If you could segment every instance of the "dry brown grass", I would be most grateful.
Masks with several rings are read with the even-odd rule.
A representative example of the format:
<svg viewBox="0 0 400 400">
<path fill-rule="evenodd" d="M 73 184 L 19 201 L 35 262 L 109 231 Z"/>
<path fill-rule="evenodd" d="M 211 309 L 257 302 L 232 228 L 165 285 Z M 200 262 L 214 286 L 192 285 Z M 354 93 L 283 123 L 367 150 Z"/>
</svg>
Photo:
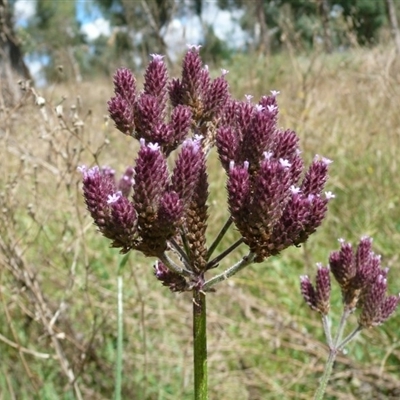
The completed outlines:
<svg viewBox="0 0 400 400">
<path fill-rule="evenodd" d="M 258 96 L 272 89 L 280 89 L 281 125 L 296 129 L 300 135 L 305 158 L 309 161 L 316 152 L 333 159 L 330 187 L 337 195 L 325 224 L 303 249 L 291 249 L 278 258 L 250 267 L 209 295 L 208 314 L 210 399 L 310 399 L 326 358 L 319 321 L 301 302 L 298 287 L 298 275 L 312 272 L 314 262 L 327 260 L 329 250 L 337 248 L 335 239 L 342 236 L 354 241 L 362 234 L 374 235 L 377 251 L 383 253 L 386 264 L 392 265 L 391 278 L 400 278 L 398 247 L 400 236 L 400 186 L 398 175 L 400 132 L 400 63 L 387 48 L 327 56 L 316 54 L 306 58 L 281 56 L 270 60 L 238 58 L 229 68 L 233 90 L 240 97 L 248 93 Z M 55 86 L 44 91 L 45 105 L 38 106 L 30 89 L 16 109 L 0 111 L 1 212 L 0 221 L 1 355 L 0 399 L 53 399 L 60 398 L 107 399 L 112 398 L 116 331 L 116 272 L 119 256 L 96 232 L 85 209 L 80 191 L 80 176 L 76 169 L 79 164 L 109 164 L 121 173 L 125 166 L 134 162 L 136 145 L 116 131 L 105 118 L 107 100 L 112 92 L 111 82 L 84 83 L 80 86 Z M 171 294 L 152 277 L 151 260 L 133 254 L 124 272 L 124 398 L 147 399 L 189 399 L 192 393 L 191 296 Z M 400 356 L 396 316 L 386 327 L 363 333 L 338 360 L 328 394 L 331 399 L 395 399 L 400 395 L 400 384 L 396 378 Z M 227 216 L 224 208 L 224 174 L 218 170 L 216 157 L 209 159 L 211 167 L 210 239 Z M 241 249 L 228 263 L 236 261 L 245 250 Z M 61 103 L 64 107 L 60 116 L 55 110 Z M 399 289 L 398 279 L 392 289 Z"/>
</svg>

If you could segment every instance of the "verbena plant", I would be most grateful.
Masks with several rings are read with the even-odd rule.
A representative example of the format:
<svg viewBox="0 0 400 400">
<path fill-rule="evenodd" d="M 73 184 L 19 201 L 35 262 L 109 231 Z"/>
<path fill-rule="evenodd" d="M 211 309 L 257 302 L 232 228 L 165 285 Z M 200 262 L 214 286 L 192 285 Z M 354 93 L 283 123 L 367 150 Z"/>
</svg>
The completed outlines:
<svg viewBox="0 0 400 400">
<path fill-rule="evenodd" d="M 190 46 L 183 59 L 182 74 L 179 79 L 169 79 L 163 56 L 153 55 L 144 75 L 144 89 L 138 92 L 133 72 L 123 68 L 117 71 L 114 78 L 115 95 L 108 103 L 109 113 L 116 126 L 123 133 L 141 142 L 134 166 L 128 166 L 121 179 L 116 180 L 114 171 L 108 167 L 81 168 L 85 201 L 99 231 L 124 253 L 134 250 L 157 259 L 154 268 L 155 277 L 173 292 L 193 292 L 194 395 L 195 399 L 206 399 L 208 395 L 207 376 L 206 295 L 214 290 L 214 286 L 253 263 L 260 263 L 269 257 L 277 255 L 290 246 L 298 246 L 306 241 L 324 219 L 329 201 L 335 196 L 331 192 L 322 193 L 327 179 L 330 160 L 317 155 L 306 170 L 299 148 L 299 139 L 294 131 L 277 129 L 277 90 L 255 102 L 249 94 L 242 101 L 231 98 L 226 77 L 228 71 L 222 70 L 221 76 L 211 80 L 208 68 L 203 66 L 199 53 L 200 46 Z M 341 250 L 330 255 L 329 267 L 318 267 L 315 288 L 308 277 L 301 277 L 301 291 L 306 302 L 321 315 L 330 352 L 325 371 L 315 396 L 322 399 L 336 354 L 362 329 L 381 324 L 393 313 L 399 302 L 399 296 L 386 296 L 388 270 L 380 268 L 380 258 L 371 251 L 371 239 L 363 238 L 354 255 L 350 245 L 343 242 Z M 230 216 L 211 245 L 207 245 L 206 238 L 208 215 L 208 179 L 206 159 L 213 146 L 217 149 L 221 165 L 227 175 L 227 204 Z M 330 297 L 330 270 L 342 289 L 344 310 L 337 334 L 332 338 L 328 316 Z M 248 253 L 225 271 L 212 274 L 223 259 L 241 245 L 248 246 Z M 234 225 L 241 237 L 218 255 L 214 254 L 225 234 Z M 358 326 L 347 338 L 342 338 L 346 318 L 357 308 L 361 309 Z M 173 153 L 175 162 L 167 162 Z M 171 172 L 167 166 L 174 164 Z M 117 399 L 119 393 L 117 378 Z"/>
</svg>

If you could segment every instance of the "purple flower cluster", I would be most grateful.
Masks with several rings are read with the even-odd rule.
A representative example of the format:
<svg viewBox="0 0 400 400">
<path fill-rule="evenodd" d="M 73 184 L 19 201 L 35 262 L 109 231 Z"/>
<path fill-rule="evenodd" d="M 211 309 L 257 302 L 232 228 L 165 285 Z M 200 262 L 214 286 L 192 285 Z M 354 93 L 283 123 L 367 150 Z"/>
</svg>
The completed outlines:
<svg viewBox="0 0 400 400">
<path fill-rule="evenodd" d="M 323 315 L 327 315 L 329 311 L 330 307 L 330 297 L 331 285 L 329 272 L 329 268 L 325 267 L 318 263 L 318 267 L 316 279 L 316 287 L 313 286 L 308 276 L 301 276 L 301 291 L 304 298 L 307 304 L 314 310 L 319 312 Z"/>
<path fill-rule="evenodd" d="M 133 136 L 138 140 L 143 139 L 147 142 L 156 143 L 161 147 L 163 152 L 167 155 L 181 144 L 188 133 L 192 117 L 190 108 L 184 105 L 175 107 L 170 116 L 169 121 L 165 121 L 167 112 L 168 80 L 168 73 L 162 56 L 152 55 L 152 60 L 146 70 L 143 92 L 137 94 L 136 80 L 131 71 L 125 68 L 118 69 L 114 77 L 115 96 L 108 103 L 108 110 L 116 126 L 122 133 Z"/>
<path fill-rule="evenodd" d="M 134 167 L 129 167 L 118 183 L 109 169 L 82 168 L 84 197 L 88 208 L 100 232 L 124 252 L 134 249 L 162 260 L 154 268 L 158 279 L 175 291 L 189 290 L 194 287 L 200 288 L 204 281 L 204 273 L 219 263 L 211 260 L 206 241 L 208 210 L 208 178 L 206 168 L 206 156 L 215 144 L 222 165 L 228 176 L 227 186 L 230 221 L 235 224 L 252 255 L 251 259 L 259 262 L 269 256 L 277 254 L 289 246 L 303 244 L 321 223 L 326 213 L 328 201 L 334 196 L 330 193 L 322 194 L 327 177 L 329 160 L 317 155 L 306 172 L 298 145 L 300 141 L 294 131 L 277 129 L 278 106 L 276 99 L 278 92 L 262 97 L 258 103 L 253 103 L 250 95 L 243 101 L 236 101 L 231 97 L 226 79 L 228 71 L 222 70 L 222 75 L 212 80 L 207 66 L 203 66 L 199 53 L 199 46 L 190 46 L 183 59 L 181 78 L 169 80 L 166 66 L 162 56 L 153 54 L 144 76 L 144 88 L 139 93 L 133 73 L 125 68 L 119 69 L 114 76 L 115 94 L 108 103 L 109 114 L 120 131 L 140 141 L 141 145 Z M 167 159 L 176 150 L 173 171 L 168 170 Z M 168 256 L 170 249 L 175 255 L 172 259 Z"/>
<path fill-rule="evenodd" d="M 109 168 L 101 169 L 97 167 L 89 169 L 85 167 L 80 168 L 83 175 L 83 191 L 87 207 L 100 231 L 103 235 L 112 240 L 112 247 L 121 247 L 121 252 L 125 253 L 132 249 L 138 250 L 149 256 L 159 257 L 167 250 L 167 241 L 177 234 L 177 230 L 182 224 L 182 219 L 185 205 L 194 197 L 196 184 L 204 159 L 202 150 L 197 140 L 188 139 L 184 142 L 174 170 L 171 176 L 168 171 L 167 160 L 157 144 L 147 144 L 141 138 L 141 145 L 134 168 L 129 167 L 118 183 L 114 180 L 114 175 Z M 190 169 L 186 168 L 187 164 L 191 165 Z M 131 199 L 128 198 L 132 189 Z"/>
<path fill-rule="evenodd" d="M 303 177 L 304 166 L 298 145 L 299 140 L 295 132 L 288 130 L 284 131 L 277 128 L 278 107 L 276 101 L 277 92 L 272 92 L 271 96 L 265 96 L 256 104 L 251 103 L 251 97 L 247 95 L 247 101 L 241 102 L 230 100 L 217 132 L 217 148 L 221 162 L 228 175 L 228 202 L 233 221 L 243 237 L 244 241 L 257 256 L 256 261 L 261 261 L 265 258 L 277 254 L 289 246 L 304 243 L 321 223 L 325 215 L 329 199 L 333 197 L 332 193 L 321 194 L 327 179 L 328 167 L 330 160 L 317 156 Z"/>
<path fill-rule="evenodd" d="M 341 250 L 330 253 L 329 262 L 329 267 L 318 267 L 315 289 L 307 275 L 301 278 L 301 292 L 307 304 L 314 310 L 326 316 L 329 310 L 330 282 L 330 270 L 341 289 L 345 312 L 352 312 L 357 308 L 361 310 L 358 321 L 360 328 L 367 328 L 379 325 L 386 321 L 396 309 L 400 301 L 400 295 L 386 296 L 388 268 L 381 269 L 381 257 L 372 251 L 372 238 L 362 237 L 355 253 L 350 243 L 341 240 Z"/>
</svg>

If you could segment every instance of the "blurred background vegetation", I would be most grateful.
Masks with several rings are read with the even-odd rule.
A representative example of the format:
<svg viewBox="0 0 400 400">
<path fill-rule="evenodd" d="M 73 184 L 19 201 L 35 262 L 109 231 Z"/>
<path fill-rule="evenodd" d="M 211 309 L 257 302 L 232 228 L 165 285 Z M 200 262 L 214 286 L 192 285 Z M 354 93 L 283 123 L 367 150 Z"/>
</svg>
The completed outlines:
<svg viewBox="0 0 400 400">
<path fill-rule="evenodd" d="M 198 31 L 196 38 L 203 47 L 203 58 L 206 63 L 219 63 L 223 59 L 230 59 L 237 53 L 275 54 L 293 45 L 298 52 L 322 48 L 327 52 L 348 50 L 355 46 L 372 46 L 378 42 L 383 31 L 390 31 L 396 36 L 397 25 L 393 18 L 397 16 L 396 2 L 392 0 L 221 0 L 214 1 L 194 0 L 183 1 L 169 0 L 136 1 L 118 0 L 95 0 L 91 2 L 38 0 L 27 1 L 19 0 L 1 0 L 17 11 L 15 15 L 16 34 L 26 57 L 43 63 L 45 79 L 49 82 L 59 78 L 56 67 L 63 64 L 63 78 L 77 80 L 111 75 L 117 66 L 138 67 L 146 65 L 150 52 L 169 55 L 179 53 L 176 36 L 171 36 L 171 32 L 177 24 L 182 27 L 181 36 L 191 39 L 189 21 L 195 22 Z M 85 34 L 84 26 L 91 21 L 107 27 L 93 36 Z M 231 30 L 239 30 L 242 38 L 239 42 L 229 35 L 221 35 L 220 24 L 229 24 Z M 230 13 L 231 20 L 221 19 L 222 12 Z"/>
<path fill-rule="evenodd" d="M 228 79 L 233 95 L 240 98 L 249 93 L 257 97 L 279 89 L 280 126 L 298 131 L 305 160 L 309 163 L 317 152 L 333 160 L 327 189 L 336 193 L 325 222 L 303 247 L 289 249 L 279 256 L 249 267 L 208 295 L 210 399 L 311 399 L 327 356 L 320 319 L 303 303 L 299 289 L 299 274 L 315 275 L 315 262 L 326 263 L 330 251 L 338 249 L 340 236 L 354 243 L 364 234 L 374 237 L 374 250 L 383 255 L 383 265 L 389 266 L 390 293 L 400 290 L 400 179 L 400 67 L 397 26 L 398 2 L 386 0 L 252 1 L 218 1 L 218 10 L 228 11 L 246 39 L 241 46 L 218 36 L 215 26 L 203 16 L 208 1 L 100 1 L 84 2 L 88 16 L 96 9 L 100 18 L 109 21 L 110 33 L 90 41 L 82 29 L 85 20 L 78 18 L 78 1 L 36 1 L 33 15 L 22 23 L 12 15 L 19 2 L 0 0 L 1 82 L 0 119 L 0 399 L 109 399 L 113 397 L 116 336 L 116 271 L 120 256 L 96 231 L 83 203 L 78 165 L 111 165 L 119 174 L 134 161 L 138 144 L 118 132 L 108 120 L 106 102 L 112 94 L 112 74 L 121 64 L 132 68 L 139 80 L 151 53 L 168 54 L 171 76 L 178 76 L 184 46 L 167 42 L 167 27 L 171 22 L 201 16 L 201 54 L 215 76 L 221 67 L 229 70 Z M 133 253 L 124 271 L 124 366 L 123 399 L 192 399 L 191 298 L 189 294 L 172 294 L 153 278 L 152 261 Z M 400 346 L 398 313 L 382 327 L 363 332 L 337 360 L 326 399 L 400 399 Z M 210 243 L 227 217 L 224 174 L 214 153 L 210 154 Z M 41 88 L 27 80 L 9 79 L 7 62 L 18 76 L 27 79 L 32 59 L 43 64 Z M 340 292 L 333 286 L 332 317 L 334 326 L 340 315 Z M 247 251 L 243 246 L 218 269 L 235 263 Z M 238 233 L 230 231 L 223 246 L 234 240 Z M 18 60 L 16 47 L 24 58 Z"/>
</svg>

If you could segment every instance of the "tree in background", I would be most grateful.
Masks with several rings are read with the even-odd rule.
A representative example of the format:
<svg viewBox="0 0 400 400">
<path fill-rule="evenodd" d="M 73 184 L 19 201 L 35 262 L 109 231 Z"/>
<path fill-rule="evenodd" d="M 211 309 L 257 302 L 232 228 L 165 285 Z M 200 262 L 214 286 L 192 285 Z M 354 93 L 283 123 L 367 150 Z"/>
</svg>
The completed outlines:
<svg viewBox="0 0 400 400">
<path fill-rule="evenodd" d="M 330 23 L 330 7 L 329 0 L 317 0 L 318 11 L 321 21 L 323 29 L 323 39 L 325 51 L 329 53 L 333 51 L 332 35 Z"/>
<path fill-rule="evenodd" d="M 176 8 L 173 0 L 130 1 L 126 0 L 96 0 L 97 3 L 106 17 L 110 18 L 111 24 L 117 28 L 118 35 L 115 38 L 117 46 L 122 52 L 125 51 L 139 50 L 142 45 L 142 50 L 146 51 L 147 46 L 151 47 L 153 52 L 164 53 L 166 46 L 161 35 L 161 30 L 165 24 L 169 22 Z M 133 45 L 128 45 L 129 40 Z"/>
<path fill-rule="evenodd" d="M 385 5 L 382 0 L 259 0 L 218 0 L 219 7 L 223 9 L 231 9 L 236 8 L 245 10 L 241 23 L 244 30 L 251 31 L 257 42 L 254 47 L 262 47 L 267 40 L 272 49 L 279 50 L 286 38 L 291 35 L 301 48 L 313 47 L 316 43 L 323 42 L 324 49 L 329 52 L 335 47 L 349 45 L 350 43 L 346 38 L 346 31 L 353 31 L 359 45 L 367 45 L 375 42 L 379 30 L 387 21 L 386 16 Z M 255 27 L 265 33 L 257 36 L 254 31 Z M 259 13 L 263 10 L 264 18 L 260 19 Z M 333 17 L 337 20 L 342 19 L 341 23 L 333 21 Z"/>
<path fill-rule="evenodd" d="M 75 1 L 63 1 L 57 2 L 50 0 L 36 0 L 36 12 L 33 18 L 29 20 L 25 31 L 27 39 L 26 46 L 26 51 L 43 60 L 45 65 L 44 72 L 47 80 L 62 79 L 68 80 L 72 79 L 78 82 L 82 80 L 81 65 L 87 49 L 84 37 L 80 31 L 80 27 L 76 17 Z"/>
<path fill-rule="evenodd" d="M 17 82 L 20 79 L 30 79 L 29 71 L 23 59 L 19 41 L 14 31 L 11 11 L 10 6 L 7 0 L 0 0 L 0 101 L 8 105 L 16 102 L 19 96 L 19 90 Z"/>
<path fill-rule="evenodd" d="M 189 9 L 201 11 L 201 2 L 195 1 L 188 6 L 183 3 L 179 4 L 172 0 L 131 1 L 125 0 L 99 0 L 95 2 L 79 4 L 86 8 L 86 12 L 89 16 L 92 9 L 98 7 L 101 11 L 103 17 L 110 22 L 112 29 L 111 36 L 100 36 L 92 41 L 88 41 L 82 33 L 80 24 L 77 19 L 77 1 L 69 1 L 57 2 L 50 0 L 37 0 L 35 14 L 28 22 L 27 26 L 20 29 L 26 39 L 24 48 L 27 53 L 42 61 L 45 65 L 44 75 L 47 81 L 63 79 L 73 79 L 78 82 L 82 80 L 82 75 L 95 75 L 99 73 L 109 75 L 121 64 L 131 67 L 148 60 L 149 53 L 155 53 L 166 54 L 166 44 L 163 37 L 163 31 L 177 12 L 184 13 Z"/>
<path fill-rule="evenodd" d="M 242 29 L 248 32 L 253 39 L 250 47 L 263 54 L 268 54 L 271 52 L 273 36 L 277 31 L 274 23 L 274 19 L 277 15 L 277 10 L 275 2 L 260 0 L 249 1 L 243 0 L 219 0 L 218 3 L 219 8 L 226 10 L 240 9 L 244 11 L 243 15 L 240 22 Z"/>
<path fill-rule="evenodd" d="M 392 0 L 386 0 L 386 6 L 391 28 L 392 36 L 395 43 L 396 49 L 397 54 L 400 54 L 400 33 L 398 23 L 397 15 L 394 1 Z"/>
<path fill-rule="evenodd" d="M 351 20 L 353 29 L 357 36 L 358 43 L 361 45 L 367 45 L 376 42 L 378 31 L 387 21 L 386 16 L 385 3 L 381 0 L 335 0 L 335 4 L 340 5 L 343 9 L 343 15 Z"/>
<path fill-rule="evenodd" d="M 103 48 L 103 54 L 107 56 L 110 50 L 115 53 L 116 58 L 126 60 L 126 56 L 130 57 L 130 62 L 124 64 L 128 66 L 132 64 L 132 60 L 140 58 L 141 62 L 148 59 L 149 53 L 167 54 L 167 45 L 164 40 L 163 31 L 177 13 L 182 12 L 185 4 L 176 3 L 174 0 L 152 0 L 148 1 L 112 0 L 95 0 L 106 17 L 110 19 L 112 25 L 115 29 L 111 39 L 112 49 Z"/>
<path fill-rule="evenodd" d="M 267 54 L 272 50 L 278 51 L 289 36 L 299 44 L 301 41 L 301 46 L 311 47 L 314 41 L 315 36 L 322 33 L 322 28 L 321 19 L 318 14 L 318 6 L 319 0 L 259 0 L 255 1 L 249 0 L 218 0 L 218 7 L 229 10 L 235 8 L 244 10 L 243 16 L 241 20 L 241 25 L 244 30 L 248 32 L 253 39 L 252 47 L 262 53 Z M 323 0 L 326 4 L 327 0 Z"/>
</svg>

